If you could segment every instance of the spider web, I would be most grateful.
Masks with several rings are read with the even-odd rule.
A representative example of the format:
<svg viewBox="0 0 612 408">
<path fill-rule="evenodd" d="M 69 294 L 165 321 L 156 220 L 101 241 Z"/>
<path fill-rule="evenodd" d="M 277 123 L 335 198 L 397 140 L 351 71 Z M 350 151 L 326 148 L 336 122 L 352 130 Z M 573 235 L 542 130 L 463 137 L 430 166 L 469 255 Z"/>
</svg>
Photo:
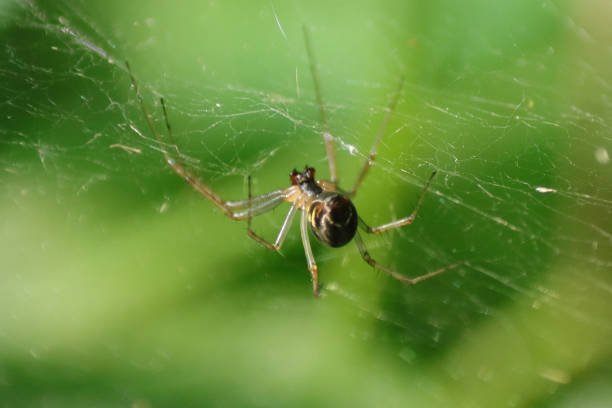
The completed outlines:
<svg viewBox="0 0 612 408">
<path fill-rule="evenodd" d="M 202 401 L 226 405 L 337 404 L 447 406 L 565 406 L 610 404 L 612 220 L 611 171 L 612 88 L 611 7 L 605 2 L 515 2 L 507 4 L 435 2 L 428 6 L 413 2 L 361 3 L 350 9 L 324 3 L 288 2 L 170 5 L 158 3 L 8 1 L 0 3 L 2 29 L 0 159 L 1 253 L 0 394 L 9 406 L 36 405 L 200 406 Z M 354 202 L 367 224 L 378 225 L 409 214 L 430 172 L 439 171 L 413 226 L 365 240 L 373 258 L 413 277 L 459 261 L 465 265 L 411 288 L 367 267 L 352 244 L 336 250 L 313 244 L 324 288 L 323 300 L 313 301 L 297 225 L 293 226 L 280 257 L 247 239 L 244 224 L 231 222 L 165 167 L 156 138 L 147 128 L 124 64 L 128 59 L 158 131 L 166 138 L 159 97 L 165 98 L 174 135 L 165 148 L 178 147 L 182 161 L 227 200 L 247 197 L 246 178 L 252 175 L 256 194 L 287 186 L 290 169 L 315 165 L 321 178 L 329 176 L 321 126 L 302 36 L 302 24 L 309 26 L 330 129 L 335 138 L 341 186 L 349 190 L 366 157 L 401 76 L 407 80 L 374 165 Z M 254 222 L 257 232 L 273 240 L 288 207 L 282 207 Z"/>
</svg>

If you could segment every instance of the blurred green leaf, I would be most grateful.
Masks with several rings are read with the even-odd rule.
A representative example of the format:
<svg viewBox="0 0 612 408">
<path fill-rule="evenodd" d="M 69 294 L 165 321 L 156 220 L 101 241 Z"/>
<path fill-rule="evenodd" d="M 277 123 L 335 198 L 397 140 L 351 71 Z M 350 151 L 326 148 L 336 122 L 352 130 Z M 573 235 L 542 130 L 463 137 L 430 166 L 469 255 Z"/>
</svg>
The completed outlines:
<svg viewBox="0 0 612 408">
<path fill-rule="evenodd" d="M 390 2 L 328 3 L 324 2 L 260 3 L 247 1 L 173 4 L 161 2 L 5 2 L 0 5 L 2 26 L 0 156 L 0 399 L 2 406 L 367 406 L 604 406 L 609 400 L 611 336 L 610 288 L 612 196 L 609 167 L 611 112 L 610 8 L 595 2 Z M 266 251 L 247 238 L 244 224 L 230 221 L 165 167 L 155 137 L 148 132 L 123 62 L 129 60 L 157 129 L 165 130 L 158 97 L 164 96 L 177 143 L 187 165 L 225 198 L 246 198 L 246 177 L 252 174 L 257 194 L 286 186 L 290 169 L 310 163 L 324 179 L 328 173 L 317 106 L 302 37 L 302 25 L 309 26 L 331 131 L 335 137 L 342 186 L 351 186 L 375 136 L 400 75 L 408 80 L 372 171 L 355 200 L 361 216 L 372 226 L 409 214 L 428 175 L 435 168 L 439 173 L 413 226 L 383 236 L 365 237 L 374 258 L 412 277 L 463 260 L 467 265 L 411 288 L 367 267 L 352 244 L 336 250 L 313 244 L 324 289 L 322 299 L 313 299 L 297 225 L 293 226 L 281 255 Z M 271 237 L 278 231 L 286 206 L 254 221 L 258 232 Z"/>
</svg>

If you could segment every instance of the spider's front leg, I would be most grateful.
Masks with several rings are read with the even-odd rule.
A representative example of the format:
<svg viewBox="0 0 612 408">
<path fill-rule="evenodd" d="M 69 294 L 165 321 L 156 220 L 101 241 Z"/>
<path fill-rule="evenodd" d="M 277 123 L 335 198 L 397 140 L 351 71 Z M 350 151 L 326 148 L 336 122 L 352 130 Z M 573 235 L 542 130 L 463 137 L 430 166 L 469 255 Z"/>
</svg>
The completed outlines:
<svg viewBox="0 0 612 408">
<path fill-rule="evenodd" d="M 145 122 L 149 130 L 154 137 L 164 157 L 166 164 L 179 176 L 183 179 L 202 195 L 212 202 L 223 211 L 225 215 L 233 219 L 245 219 L 248 214 L 237 212 L 242 206 L 243 202 L 226 202 L 207 185 L 194 176 L 180 161 L 180 156 L 174 140 L 166 106 L 163 98 L 160 98 L 161 105 L 166 128 L 167 136 L 177 152 L 177 157 L 173 157 L 168 151 L 167 144 L 162 136 L 156 129 L 144 101 L 139 84 L 131 69 L 130 64 L 126 61 L 125 66 L 130 78 L 137 97 L 138 103 L 144 117 Z M 273 199 L 272 195 L 279 195 L 283 192 L 279 190 L 268 195 L 249 200 L 253 205 L 260 204 L 268 198 Z M 142 133 L 133 127 L 134 131 L 143 137 Z M 251 213 L 256 215 L 256 211 L 251 211 Z M 282 198 L 279 202 L 278 203 L 282 202 Z"/>
<path fill-rule="evenodd" d="M 247 233 L 250 238 L 266 248 L 273 251 L 279 251 L 286 237 L 296 212 L 298 208 L 297 205 L 293 204 L 286 216 L 282 226 L 274 243 L 268 241 L 256 233 L 252 228 L 253 209 L 252 188 L 252 183 L 250 175 L 248 178 L 248 204 L 247 215 L 248 213 L 247 222 Z"/>
<path fill-rule="evenodd" d="M 315 92 L 316 101 L 319 107 L 320 121 L 322 129 L 322 135 L 324 140 L 330 175 L 330 181 L 335 187 L 338 183 L 336 157 L 334 143 L 334 139 L 329 129 L 326 110 L 322 95 L 317 65 L 311 45 L 309 31 L 307 27 L 303 25 L 303 35 Z"/>
</svg>

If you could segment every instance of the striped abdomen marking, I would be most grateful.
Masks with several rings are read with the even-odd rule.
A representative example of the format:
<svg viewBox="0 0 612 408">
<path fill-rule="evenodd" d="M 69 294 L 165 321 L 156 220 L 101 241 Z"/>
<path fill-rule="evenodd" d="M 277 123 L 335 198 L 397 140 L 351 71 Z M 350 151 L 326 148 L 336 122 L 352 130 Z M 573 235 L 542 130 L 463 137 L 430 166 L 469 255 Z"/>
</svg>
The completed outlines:
<svg viewBox="0 0 612 408">
<path fill-rule="evenodd" d="M 340 194 L 333 192 L 325 192 L 320 194 L 312 202 L 308 209 L 308 219 L 313 233 L 318 240 L 323 243 L 332 247 L 339 247 L 344 245 L 350 241 L 355 235 L 358 223 L 357 211 L 351 201 L 346 197 Z"/>
</svg>

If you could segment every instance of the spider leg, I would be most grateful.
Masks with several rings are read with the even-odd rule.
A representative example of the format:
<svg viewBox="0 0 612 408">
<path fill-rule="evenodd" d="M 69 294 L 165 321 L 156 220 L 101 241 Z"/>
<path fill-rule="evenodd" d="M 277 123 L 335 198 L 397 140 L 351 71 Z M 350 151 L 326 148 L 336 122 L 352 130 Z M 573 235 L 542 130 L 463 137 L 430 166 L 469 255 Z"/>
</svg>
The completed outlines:
<svg viewBox="0 0 612 408">
<path fill-rule="evenodd" d="M 286 189 L 281 189 L 264 194 L 254 197 L 243 200 L 233 201 L 226 201 L 225 203 L 227 207 L 232 209 L 235 213 L 238 210 L 242 210 L 259 206 L 263 202 L 280 198 L 287 198 Z"/>
<path fill-rule="evenodd" d="M 274 243 L 268 241 L 253 231 L 251 225 L 253 217 L 251 213 L 247 220 L 247 232 L 249 237 L 268 249 L 274 251 L 279 251 L 286 237 L 298 207 L 294 204 L 290 209 L 286 216 L 282 226 Z M 251 177 L 248 177 L 249 202 L 251 199 Z M 251 206 L 248 211 L 251 212 L 253 207 Z"/>
<path fill-rule="evenodd" d="M 313 293 L 315 297 L 319 297 L 318 269 L 315 261 L 310 242 L 308 234 L 308 223 L 306 213 L 305 211 L 302 211 L 300 226 L 301 236 L 304 248 L 308 266 L 309 271 L 311 275 L 312 282 L 313 288 Z"/>
<path fill-rule="evenodd" d="M 297 206 L 293 205 L 289 210 L 281 228 L 277 235 L 276 239 L 273 244 L 267 240 L 256 233 L 251 227 L 251 221 L 252 217 L 247 218 L 247 224 L 248 222 L 247 231 L 249 237 L 259 244 L 267 248 L 271 251 L 279 251 L 283 245 L 288 232 L 294 217 L 297 210 Z"/>
<path fill-rule="evenodd" d="M 251 197 L 245 200 L 233 201 L 226 201 L 225 206 L 231 210 L 234 214 L 233 218 L 238 219 L 247 219 L 264 213 L 274 208 L 281 203 L 286 201 L 293 202 L 297 191 L 299 193 L 299 187 L 295 186 L 288 187 L 290 188 L 276 190 L 269 193 L 263 194 L 255 197 Z M 250 176 L 249 178 L 249 196 L 250 194 Z"/>
<path fill-rule="evenodd" d="M 274 251 L 279 251 L 281 248 L 284 242 L 294 217 L 298 207 L 294 204 L 290 209 L 286 216 L 282 226 L 277 236 L 276 240 L 272 243 L 268 241 L 256 233 L 254 231 L 251 227 L 251 223 L 252 217 L 247 218 L 248 226 L 247 232 L 249 237 L 268 249 Z"/>
<path fill-rule="evenodd" d="M 125 65 L 136 93 L 140 108 L 146 121 L 147 126 L 156 139 L 167 165 L 197 191 L 222 210 L 225 215 L 235 220 L 240 220 L 255 216 L 270 210 L 281 203 L 292 194 L 293 190 L 291 187 L 286 189 L 277 190 L 267 194 L 247 200 L 230 202 L 226 202 L 207 185 L 201 181 L 194 175 L 181 163 L 179 159 L 171 156 L 166 147 L 167 143 L 165 143 L 160 133 L 156 130 L 150 115 L 146 107 L 138 82 L 132 72 L 129 63 L 126 61 Z M 172 131 L 164 99 L 160 98 L 166 129 L 170 140 L 178 154 L 177 146 L 173 141 Z M 244 209 L 248 207 L 246 211 Z"/>
<path fill-rule="evenodd" d="M 390 222 L 379 226 L 373 227 L 368 226 L 360 217 L 359 219 L 359 226 L 368 233 L 376 234 L 392 229 L 412 224 L 423 202 L 425 195 L 429 188 L 434 176 L 436 175 L 436 171 L 433 171 L 427 182 L 421 192 L 415 208 L 409 216 L 396 220 Z"/>
<path fill-rule="evenodd" d="M 353 198 L 356 194 L 358 189 L 364 180 L 369 170 L 369 169 L 376 159 L 378 147 L 381 142 L 397 104 L 404 84 L 404 76 L 401 77 L 394 95 L 391 100 L 388 106 L 384 117 L 379 128 L 369 154 L 361 170 L 349 195 Z"/>
<path fill-rule="evenodd" d="M 333 137 L 329 129 L 325 107 L 322 96 L 318 71 L 310 40 L 310 36 L 308 28 L 304 25 L 303 28 L 304 41 L 308 57 L 311 74 L 313 81 L 316 98 L 317 103 L 319 107 L 321 125 L 323 131 L 322 135 L 325 143 L 327 158 L 329 166 L 330 176 L 331 183 L 335 186 L 338 182 L 336 161 Z"/>
<path fill-rule="evenodd" d="M 412 278 L 405 276 L 390 268 L 382 265 L 371 257 L 359 233 L 355 234 L 355 241 L 361 256 L 363 260 L 375 269 L 386 273 L 397 280 L 410 285 L 416 284 L 441 274 L 454 268 L 465 263 L 461 262 L 449 265 L 434 271 Z"/>
<path fill-rule="evenodd" d="M 273 209 L 284 202 L 286 199 L 286 195 L 282 194 L 282 195 L 268 199 L 264 201 L 256 201 L 258 197 L 253 198 L 253 205 L 242 210 L 238 211 L 231 209 L 232 213 L 231 218 L 237 220 L 247 220 L 249 219 L 267 212 Z M 285 190 L 277 190 L 282 193 Z"/>
</svg>

